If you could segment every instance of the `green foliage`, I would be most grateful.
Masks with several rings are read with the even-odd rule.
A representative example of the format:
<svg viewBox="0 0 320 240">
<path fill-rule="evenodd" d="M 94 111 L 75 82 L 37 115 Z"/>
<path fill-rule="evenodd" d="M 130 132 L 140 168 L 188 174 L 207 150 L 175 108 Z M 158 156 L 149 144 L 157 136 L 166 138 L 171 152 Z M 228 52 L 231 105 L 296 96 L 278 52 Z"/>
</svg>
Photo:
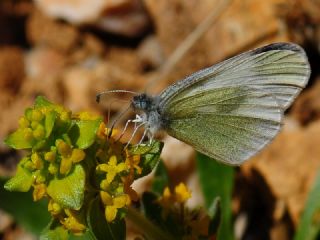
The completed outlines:
<svg viewBox="0 0 320 240">
<path fill-rule="evenodd" d="M 160 154 L 162 150 L 163 146 L 163 143 L 157 141 L 153 141 L 150 145 L 144 144 L 137 147 L 136 146 L 130 147 L 129 152 L 133 155 L 141 155 L 141 159 L 140 160 L 142 168 L 142 172 L 140 176 L 141 177 L 148 175 L 157 165 L 160 159 Z"/>
<path fill-rule="evenodd" d="M 55 220 L 52 220 L 42 232 L 40 236 L 40 240 L 68 240 L 69 238 L 69 234 L 67 230 L 59 224 L 59 222 Z"/>
<path fill-rule="evenodd" d="M 207 209 L 209 209 L 213 201 L 218 197 L 221 199 L 221 225 L 219 229 L 218 235 L 218 239 L 227 240 L 234 239 L 233 234 L 232 227 L 232 223 L 231 200 L 233 187 L 234 177 L 234 169 L 229 166 L 223 165 L 212 159 L 204 155 L 197 153 L 197 165 L 200 183 L 204 196 Z"/>
<path fill-rule="evenodd" d="M 50 220 L 50 215 L 47 210 L 47 201 L 43 200 L 36 203 L 32 200 L 32 196 L 30 193 L 12 192 L 7 192 L 4 188 L 0 187 L 0 208 L 9 214 L 21 225 L 27 230 L 35 234 L 40 234 L 43 228 L 47 225 Z M 4 179 L 0 179 L 0 186 L 3 186 L 6 180 Z"/>
<path fill-rule="evenodd" d="M 66 177 L 62 178 L 57 178 L 52 179 L 48 185 L 47 190 L 47 194 L 57 203 L 64 208 L 69 208 L 73 209 L 78 210 L 80 209 L 83 203 L 84 196 L 85 182 L 85 176 L 86 178 L 84 167 L 78 164 Z"/>
<path fill-rule="evenodd" d="M 320 176 L 320 172 L 318 172 L 314 185 L 310 192 L 307 200 L 305 206 L 299 225 L 298 229 L 295 235 L 294 240 L 312 240 L 319 239 L 320 231 Z"/>
<path fill-rule="evenodd" d="M 70 137 L 74 146 L 81 149 L 85 149 L 92 145 L 95 140 L 96 134 L 97 131 L 101 122 L 101 118 L 99 118 L 95 120 L 79 120 L 73 121 L 72 126 L 69 132 L 70 133 Z"/>
<path fill-rule="evenodd" d="M 126 210 L 132 200 L 136 200 L 136 194 L 130 186 L 134 180 L 150 173 L 157 164 L 163 144 L 154 140 L 151 145 L 141 145 L 137 147 L 128 146 L 130 150 L 125 149 L 125 144 L 115 141 L 107 135 L 108 130 L 102 122 L 101 118 L 85 112 L 74 114 L 61 106 L 51 103 L 43 97 L 38 97 L 32 107 L 27 109 L 19 121 L 19 128 L 5 139 L 5 143 L 14 149 L 26 149 L 28 154 L 18 163 L 16 175 L 5 183 L 5 189 L 11 191 L 19 191 L 26 192 L 33 188 L 33 200 L 41 202 L 43 198 L 48 198 L 48 209 L 53 219 L 42 232 L 40 239 L 125 239 L 125 222 L 123 218 L 126 214 Z M 28 212 L 20 208 L 25 204 L 19 204 L 13 208 L 4 205 L 3 208 L 14 215 L 28 229 L 36 233 L 40 233 L 40 229 L 44 227 L 46 217 L 41 216 L 35 221 L 26 215 Z M 41 223 L 39 229 L 33 225 L 34 222 Z M 11 195 L 5 194 L 3 199 L 16 194 Z M 48 216 L 46 210 L 41 210 Z"/>
<path fill-rule="evenodd" d="M 31 188 L 33 180 L 32 181 L 32 176 L 31 172 L 24 168 L 20 165 L 18 165 L 16 175 L 10 179 L 5 183 L 4 188 L 9 191 L 13 191 L 26 192 Z"/>
<path fill-rule="evenodd" d="M 89 231 L 90 231 L 92 236 L 94 236 L 97 240 L 101 239 L 116 240 L 125 240 L 126 238 L 126 226 L 125 222 L 123 218 L 118 220 L 111 223 L 107 222 L 104 216 L 103 211 L 103 209 L 100 201 L 97 197 L 97 199 L 94 199 L 90 205 L 89 209 L 89 213 L 87 215 L 87 220 L 89 228 L 88 232 Z"/>
<path fill-rule="evenodd" d="M 166 167 L 162 161 L 161 160 L 156 168 L 155 173 L 153 180 L 152 187 L 152 192 L 158 194 L 158 196 L 161 196 L 166 186 L 169 186 L 169 178 Z"/>
</svg>

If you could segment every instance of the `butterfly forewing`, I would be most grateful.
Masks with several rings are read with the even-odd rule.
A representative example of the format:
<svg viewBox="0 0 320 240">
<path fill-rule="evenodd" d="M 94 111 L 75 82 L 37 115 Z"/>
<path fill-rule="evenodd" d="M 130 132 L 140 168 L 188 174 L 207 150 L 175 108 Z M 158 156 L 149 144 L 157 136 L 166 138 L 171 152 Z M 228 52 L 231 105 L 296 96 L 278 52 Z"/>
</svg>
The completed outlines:
<svg viewBox="0 0 320 240">
<path fill-rule="evenodd" d="M 177 83 L 171 86 L 161 93 L 162 100 L 161 107 L 166 107 L 167 103 L 185 96 L 187 97 L 207 89 L 243 85 L 256 87 L 260 87 L 272 94 L 277 98 L 281 107 L 285 110 L 289 106 L 297 95 L 306 84 L 309 78 L 310 72 L 310 67 L 306 56 L 302 48 L 297 45 L 289 43 L 277 43 L 246 52 L 208 68 L 200 71 Z"/>
<path fill-rule="evenodd" d="M 162 109 L 162 114 L 167 121 L 165 129 L 169 134 L 193 146 L 199 151 L 227 164 L 238 165 L 252 156 L 260 150 L 274 138 L 280 129 L 282 113 L 292 102 L 296 96 L 307 83 L 310 73 L 310 67 L 304 52 L 299 46 L 287 43 L 271 45 L 244 53 L 206 69 L 198 72 L 166 89 L 161 95 L 160 109 Z"/>
</svg>

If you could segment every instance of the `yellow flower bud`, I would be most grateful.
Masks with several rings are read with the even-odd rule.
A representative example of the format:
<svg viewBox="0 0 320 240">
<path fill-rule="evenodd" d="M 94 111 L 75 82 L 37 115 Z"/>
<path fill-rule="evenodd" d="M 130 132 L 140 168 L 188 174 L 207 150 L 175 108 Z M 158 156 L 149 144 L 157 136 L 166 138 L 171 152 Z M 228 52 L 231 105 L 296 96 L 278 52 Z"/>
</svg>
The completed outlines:
<svg viewBox="0 0 320 240">
<path fill-rule="evenodd" d="M 33 136 L 33 132 L 31 128 L 25 128 L 24 131 L 24 139 L 27 141 L 32 141 L 34 139 Z"/>
<path fill-rule="evenodd" d="M 58 168 L 57 164 L 53 163 L 50 163 L 48 169 L 49 173 L 53 175 L 57 174 L 58 170 Z"/>
<path fill-rule="evenodd" d="M 100 184 L 100 188 L 103 190 L 107 190 L 110 185 L 106 179 L 105 179 L 101 181 Z"/>
<path fill-rule="evenodd" d="M 85 225 L 82 224 L 76 217 L 76 216 L 71 210 L 65 209 L 65 213 L 69 216 L 61 220 L 61 222 L 64 226 L 66 229 L 70 230 L 73 234 L 78 235 L 84 234 L 83 233 L 86 228 Z"/>
<path fill-rule="evenodd" d="M 43 161 L 41 157 L 40 157 L 38 153 L 37 154 L 36 152 L 31 155 L 31 160 L 33 163 L 36 169 L 40 169 L 39 170 L 43 168 Z"/>
<path fill-rule="evenodd" d="M 72 162 L 71 158 L 67 158 L 63 157 L 61 160 L 60 165 L 60 173 L 63 174 L 68 174 L 70 171 L 72 166 Z"/>
<path fill-rule="evenodd" d="M 37 184 L 35 185 L 34 186 L 33 197 L 34 201 L 37 201 L 44 197 L 46 193 L 46 185 L 44 184 Z"/>
<path fill-rule="evenodd" d="M 85 158 L 85 152 L 83 150 L 79 149 L 73 149 L 72 151 L 71 158 L 73 163 L 77 163 L 81 161 Z"/>
<path fill-rule="evenodd" d="M 182 203 L 183 203 L 191 197 L 191 193 L 188 188 L 187 188 L 185 184 L 181 183 L 175 187 L 175 198 L 177 202 Z"/>
<path fill-rule="evenodd" d="M 23 116 L 23 118 L 22 116 L 19 120 L 19 127 L 21 128 L 25 128 L 29 127 L 30 123 L 30 122 L 27 118 Z"/>
<path fill-rule="evenodd" d="M 67 157 L 71 155 L 72 154 L 72 150 L 71 146 L 64 142 L 64 141 L 60 139 L 56 141 L 56 146 L 58 150 L 58 151 L 63 157 Z"/>
<path fill-rule="evenodd" d="M 40 123 L 36 121 L 32 121 L 30 125 L 32 129 L 36 129 L 36 128 Z"/>
<path fill-rule="evenodd" d="M 54 162 L 56 158 L 56 153 L 53 151 L 48 151 L 50 152 L 46 152 L 44 156 L 44 158 L 45 160 L 50 162 Z"/>
<path fill-rule="evenodd" d="M 39 173 L 40 174 L 36 175 L 35 180 L 34 182 L 37 184 L 44 183 L 46 180 L 45 176 L 43 176 L 43 175 Z"/>
<path fill-rule="evenodd" d="M 60 214 L 62 209 L 60 205 L 52 200 L 50 200 L 48 204 L 48 210 L 52 215 L 56 215 Z"/>
<path fill-rule="evenodd" d="M 34 131 L 33 132 L 33 137 L 38 140 L 40 140 L 44 138 L 45 136 L 45 130 L 43 126 L 42 125 L 38 125 Z"/>
<path fill-rule="evenodd" d="M 41 111 L 40 111 L 36 109 L 32 110 L 32 112 L 31 117 L 33 121 L 35 121 L 40 122 L 43 118 L 44 116 Z"/>
<path fill-rule="evenodd" d="M 24 164 L 24 167 L 31 171 L 35 170 L 36 168 L 34 163 L 30 160 L 28 162 L 27 160 Z"/>
</svg>

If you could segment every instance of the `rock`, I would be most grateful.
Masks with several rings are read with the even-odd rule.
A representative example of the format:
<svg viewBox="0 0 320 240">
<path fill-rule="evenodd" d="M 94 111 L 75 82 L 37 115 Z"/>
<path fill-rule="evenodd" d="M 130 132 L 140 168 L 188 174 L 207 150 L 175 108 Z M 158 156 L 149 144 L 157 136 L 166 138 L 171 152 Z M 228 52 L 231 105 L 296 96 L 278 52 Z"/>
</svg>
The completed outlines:
<svg viewBox="0 0 320 240">
<path fill-rule="evenodd" d="M 40 47 L 35 47 L 26 54 L 26 62 L 25 66 L 26 70 L 26 75 L 30 78 L 37 79 L 41 81 L 45 81 L 45 79 L 52 78 L 60 74 L 66 64 L 66 60 L 65 56 L 58 51 L 53 48 L 42 46 L 38 46 Z"/>
<path fill-rule="evenodd" d="M 144 8 L 141 0 L 94 0 L 90 1 L 82 0 L 62 0 L 58 1 L 48 0 L 36 0 L 35 2 L 42 12 L 51 17 L 57 19 L 63 19 L 70 23 L 80 25 L 87 25 L 89 24 L 98 27 L 104 31 L 122 35 L 129 37 L 135 37 L 139 36 L 146 31 L 150 24 L 148 16 Z"/>
<path fill-rule="evenodd" d="M 129 4 L 125 7 L 120 8 L 112 10 L 114 9 L 108 7 L 103 15 L 99 18 L 95 24 L 97 26 L 104 31 L 129 37 L 138 37 L 145 33 L 151 25 L 149 17 L 144 8 L 141 0 L 131 0 Z"/>
<path fill-rule="evenodd" d="M 301 44 L 306 44 L 311 45 L 320 53 L 320 26 L 319 28 L 320 20 L 319 13 L 320 9 L 320 5 L 319 1 L 307 0 L 295 0 L 289 9 L 284 15 L 286 19 L 288 27 L 288 30 L 293 40 Z"/>
<path fill-rule="evenodd" d="M 142 41 L 138 48 L 138 50 L 137 54 L 140 60 L 143 69 L 147 71 L 148 70 L 156 69 L 161 66 L 164 62 L 164 57 L 162 49 L 160 44 L 156 36 L 152 35 Z"/>
<path fill-rule="evenodd" d="M 122 1 L 94 0 L 89 1 L 85 0 L 62 0 L 58 1 L 52 0 L 35 0 L 36 5 L 48 16 L 55 18 L 59 18 L 64 19 L 70 22 L 75 24 L 92 22 L 96 20 L 105 9 L 109 2 L 113 2 L 111 4 L 113 7 L 116 3 L 114 2 L 120 2 Z"/>
<path fill-rule="evenodd" d="M 0 91 L 4 94 L 8 93 L 9 94 L 16 93 L 19 89 L 21 85 L 25 75 L 24 62 L 24 54 L 22 49 L 18 47 L 12 47 L 0 47 Z"/>
<path fill-rule="evenodd" d="M 52 19 L 44 15 L 38 11 L 34 11 L 32 15 L 28 19 L 26 28 L 28 40 L 34 45 L 43 45 L 51 47 L 63 52 L 67 52 L 72 50 L 72 49 L 81 38 L 80 38 L 78 30 L 74 27 L 65 23 L 59 22 Z"/>
<path fill-rule="evenodd" d="M 183 58 L 175 68 L 174 72 L 168 78 L 168 83 L 175 81 L 195 71 L 218 62 L 229 56 L 231 56 L 253 47 L 271 42 L 288 40 L 287 33 L 277 14 L 277 6 L 281 3 L 285 2 L 289 4 L 284 0 L 261 1 L 249 0 L 245 1 L 239 0 L 234 0 L 215 23 L 207 32 Z M 156 34 L 167 58 L 198 25 L 210 12 L 215 10 L 216 6 L 222 2 L 218 0 L 210 1 L 200 1 L 192 0 L 188 1 L 178 0 L 173 1 L 169 0 L 157 1 L 145 0 L 146 7 L 153 21 L 156 30 Z"/>
</svg>

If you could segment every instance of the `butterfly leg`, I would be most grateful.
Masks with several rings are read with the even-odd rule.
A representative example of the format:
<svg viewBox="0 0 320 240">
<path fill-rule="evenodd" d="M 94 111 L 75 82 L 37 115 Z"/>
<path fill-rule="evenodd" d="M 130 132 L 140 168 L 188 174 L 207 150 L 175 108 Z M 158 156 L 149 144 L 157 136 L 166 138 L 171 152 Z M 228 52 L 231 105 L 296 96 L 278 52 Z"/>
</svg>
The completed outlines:
<svg viewBox="0 0 320 240">
<path fill-rule="evenodd" d="M 115 141 L 119 141 L 123 136 L 128 127 L 129 123 L 133 122 L 135 120 L 130 119 L 128 120 L 127 121 L 124 128 L 121 133 L 117 140 Z M 136 121 L 135 123 L 135 127 L 134 130 L 136 127 Z"/>
<path fill-rule="evenodd" d="M 137 145 L 136 143 L 135 150 L 136 150 L 143 141 L 143 140 L 145 137 L 148 130 L 146 129 L 145 129 L 143 134 L 138 143 Z"/>
<path fill-rule="evenodd" d="M 125 147 L 126 148 L 127 148 L 133 139 L 133 138 L 137 132 L 139 128 L 141 128 L 144 124 L 145 126 L 145 122 L 143 122 L 139 124 L 135 129 L 128 142 Z"/>
</svg>

